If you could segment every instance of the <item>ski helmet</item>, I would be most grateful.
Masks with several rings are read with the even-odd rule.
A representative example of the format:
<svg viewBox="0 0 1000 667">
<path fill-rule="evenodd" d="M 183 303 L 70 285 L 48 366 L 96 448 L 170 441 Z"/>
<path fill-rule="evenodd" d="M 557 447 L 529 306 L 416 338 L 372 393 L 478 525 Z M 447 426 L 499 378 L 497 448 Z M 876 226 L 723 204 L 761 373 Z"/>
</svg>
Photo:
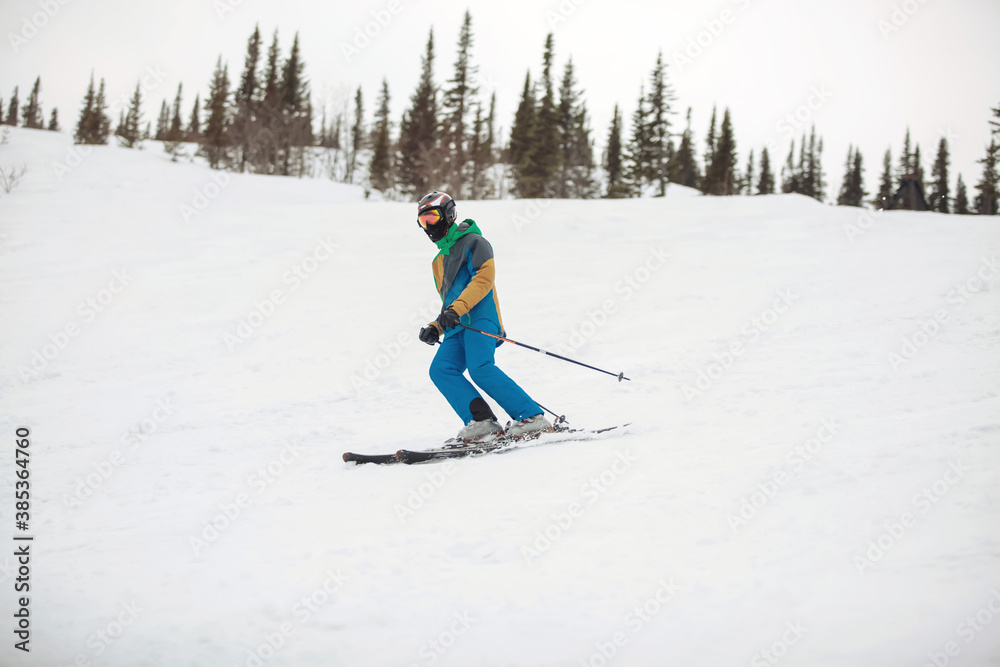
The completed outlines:
<svg viewBox="0 0 1000 667">
<path fill-rule="evenodd" d="M 452 197 L 446 193 L 435 191 L 424 195 L 418 202 L 418 224 L 425 232 L 431 240 L 436 242 L 445 236 L 451 226 L 457 220 L 457 213 L 456 204 Z"/>
</svg>

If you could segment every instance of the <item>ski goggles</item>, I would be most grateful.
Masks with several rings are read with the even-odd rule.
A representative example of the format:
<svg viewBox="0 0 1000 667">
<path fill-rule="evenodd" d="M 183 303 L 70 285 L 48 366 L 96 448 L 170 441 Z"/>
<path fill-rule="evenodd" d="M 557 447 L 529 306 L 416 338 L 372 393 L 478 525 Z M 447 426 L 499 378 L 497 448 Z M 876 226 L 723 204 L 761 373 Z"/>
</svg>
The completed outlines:
<svg viewBox="0 0 1000 667">
<path fill-rule="evenodd" d="M 432 209 L 423 213 L 418 216 L 418 222 L 422 228 L 427 229 L 427 227 L 438 223 L 441 219 L 440 211 L 436 209 Z"/>
</svg>

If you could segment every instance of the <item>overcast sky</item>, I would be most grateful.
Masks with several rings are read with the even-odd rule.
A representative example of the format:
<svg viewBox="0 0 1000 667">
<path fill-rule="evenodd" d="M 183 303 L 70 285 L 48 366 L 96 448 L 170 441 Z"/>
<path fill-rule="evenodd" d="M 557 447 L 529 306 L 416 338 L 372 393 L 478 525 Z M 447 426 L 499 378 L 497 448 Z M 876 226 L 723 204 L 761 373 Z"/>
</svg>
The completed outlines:
<svg viewBox="0 0 1000 667">
<path fill-rule="evenodd" d="M 797 112 L 823 136 L 830 197 L 839 188 L 848 144 L 859 145 L 864 155 L 868 191 L 875 190 L 884 151 L 891 145 L 895 164 L 907 126 L 921 147 L 928 177 L 940 135 L 948 134 L 952 150 L 952 185 L 959 170 L 970 187 L 979 179 L 979 160 L 989 139 L 990 108 L 1000 104 L 1000 2 L 993 0 L 746 0 L 640 2 L 595 0 L 461 2 L 454 0 L 357 0 L 350 2 L 235 0 L 176 0 L 154 3 L 131 0 L 0 0 L 0 89 L 5 109 L 14 86 L 19 85 L 22 105 L 36 76 L 41 75 L 44 113 L 57 105 L 64 128 L 75 124 L 91 69 L 106 79 L 111 99 L 127 96 L 147 71 L 163 74 L 146 95 L 144 120 L 155 120 L 162 98 L 173 99 L 178 83 L 184 83 L 185 122 L 196 92 L 205 96 L 216 59 L 221 54 L 234 81 L 242 71 L 247 39 L 258 22 L 267 43 L 276 28 L 284 56 L 298 31 L 317 108 L 340 109 L 360 84 L 369 118 L 382 77 L 387 77 L 397 123 L 416 85 L 429 28 L 434 27 L 437 51 L 436 78 L 439 84 L 450 78 L 458 31 L 466 7 L 473 13 L 474 63 L 479 66 L 484 89 L 496 87 L 500 123 L 506 139 L 527 70 L 538 76 L 545 34 L 554 31 L 558 74 L 571 55 L 590 111 L 598 150 L 602 149 L 616 102 L 628 118 L 660 50 L 668 64 L 668 78 L 677 93 L 678 130 L 689 105 L 700 155 L 713 103 L 731 109 L 742 170 L 748 151 L 773 142 L 772 161 L 777 171 L 787 152 L 790 125 L 782 119 Z M 345 53 L 366 26 L 375 36 L 357 52 Z"/>
</svg>

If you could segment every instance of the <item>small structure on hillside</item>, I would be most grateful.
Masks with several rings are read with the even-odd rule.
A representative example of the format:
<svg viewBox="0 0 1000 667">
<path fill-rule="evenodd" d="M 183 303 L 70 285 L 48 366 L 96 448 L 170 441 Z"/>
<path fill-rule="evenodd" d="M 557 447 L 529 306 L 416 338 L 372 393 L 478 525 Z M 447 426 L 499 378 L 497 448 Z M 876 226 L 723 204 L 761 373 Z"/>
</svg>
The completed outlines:
<svg viewBox="0 0 1000 667">
<path fill-rule="evenodd" d="M 886 202 L 885 209 L 892 210 L 904 210 L 925 211 L 929 210 L 920 181 L 916 174 L 907 174 L 901 178 L 899 187 L 896 192 L 888 202 Z"/>
</svg>

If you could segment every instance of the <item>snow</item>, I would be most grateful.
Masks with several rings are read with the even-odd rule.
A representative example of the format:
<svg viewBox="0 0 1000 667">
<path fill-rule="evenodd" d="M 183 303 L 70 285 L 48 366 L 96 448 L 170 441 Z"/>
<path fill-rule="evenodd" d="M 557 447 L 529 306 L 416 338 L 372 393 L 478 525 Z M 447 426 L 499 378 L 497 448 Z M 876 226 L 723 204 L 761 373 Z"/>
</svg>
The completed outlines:
<svg viewBox="0 0 1000 667">
<path fill-rule="evenodd" d="M 1000 227 L 995 219 L 829 207 L 799 196 L 711 198 L 684 196 L 624 201 L 460 201 L 460 215 L 476 219 L 495 248 L 500 301 L 510 337 L 632 378 L 626 382 L 509 345 L 498 348 L 498 363 L 542 403 L 584 427 L 631 423 L 628 433 L 434 465 L 378 467 L 344 465 L 342 452 L 382 453 L 434 445 L 461 427 L 426 375 L 432 353 L 415 335 L 438 308 L 429 269 L 434 250 L 414 224 L 412 204 L 365 202 L 361 189 L 328 182 L 214 173 L 199 161 L 173 163 L 153 141 L 140 151 L 98 146 L 63 170 L 74 148 L 65 134 L 15 130 L 0 151 L 0 165 L 30 164 L 24 182 L 0 200 L 0 306 L 3 311 L 0 422 L 9 439 L 21 424 L 31 428 L 31 654 L 3 647 L 4 665 L 547 665 L 848 665 L 925 664 L 1000 665 L 1000 382 Z M 0 521 L 13 534 L 14 463 L 10 446 L 0 465 Z M 14 556 L 0 556 L 0 611 L 12 631 Z"/>
</svg>

